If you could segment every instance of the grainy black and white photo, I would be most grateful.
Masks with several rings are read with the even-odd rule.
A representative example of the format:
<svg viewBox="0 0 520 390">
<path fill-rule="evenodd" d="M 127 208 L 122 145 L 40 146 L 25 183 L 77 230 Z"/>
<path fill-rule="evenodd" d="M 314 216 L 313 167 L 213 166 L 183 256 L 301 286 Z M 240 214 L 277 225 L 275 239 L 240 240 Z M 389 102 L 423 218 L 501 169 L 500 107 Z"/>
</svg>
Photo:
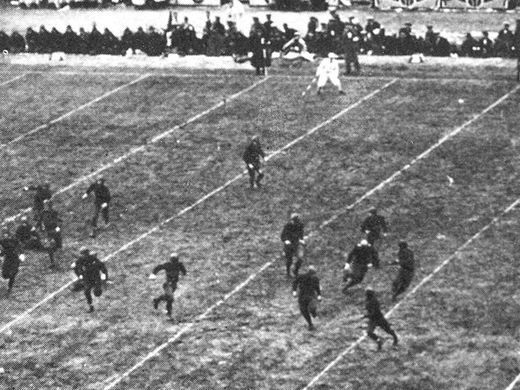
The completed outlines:
<svg viewBox="0 0 520 390">
<path fill-rule="evenodd" d="M 0 390 L 520 390 L 520 0 L 0 0 Z"/>
</svg>

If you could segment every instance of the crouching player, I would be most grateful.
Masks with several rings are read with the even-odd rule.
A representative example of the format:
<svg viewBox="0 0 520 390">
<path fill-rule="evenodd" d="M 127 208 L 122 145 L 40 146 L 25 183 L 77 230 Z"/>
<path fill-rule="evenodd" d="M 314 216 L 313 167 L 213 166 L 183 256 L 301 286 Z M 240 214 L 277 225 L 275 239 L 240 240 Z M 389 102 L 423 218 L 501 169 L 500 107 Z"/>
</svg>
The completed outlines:
<svg viewBox="0 0 520 390">
<path fill-rule="evenodd" d="M 320 95 L 323 88 L 326 84 L 328 80 L 335 86 L 336 86 L 340 94 L 346 94 L 342 89 L 341 83 L 339 79 L 339 67 L 338 56 L 334 53 L 328 53 L 328 58 L 323 59 L 318 67 L 316 72 L 317 84 L 317 94 Z"/>
</svg>

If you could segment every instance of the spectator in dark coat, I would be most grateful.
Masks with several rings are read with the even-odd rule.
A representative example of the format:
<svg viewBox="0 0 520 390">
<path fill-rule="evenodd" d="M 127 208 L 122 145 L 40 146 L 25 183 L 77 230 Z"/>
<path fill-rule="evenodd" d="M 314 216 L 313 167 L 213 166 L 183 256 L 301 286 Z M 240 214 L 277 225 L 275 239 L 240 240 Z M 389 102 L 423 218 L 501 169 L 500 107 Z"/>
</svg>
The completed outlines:
<svg viewBox="0 0 520 390">
<path fill-rule="evenodd" d="M 105 28 L 102 36 L 101 47 L 101 52 L 104 54 L 116 55 L 120 54 L 121 50 L 120 42 L 118 38 L 107 28 Z"/>
<path fill-rule="evenodd" d="M 79 35 L 77 53 L 82 54 L 89 54 L 90 36 L 91 35 L 82 28 L 80 28 L 79 33 Z"/>
<path fill-rule="evenodd" d="M 51 38 L 52 40 L 50 33 L 46 30 L 45 26 L 41 25 L 40 28 L 38 35 L 36 52 L 39 53 L 50 53 L 52 44 L 51 43 Z"/>
<path fill-rule="evenodd" d="M 480 52 L 480 48 L 478 44 L 478 41 L 474 39 L 470 33 L 466 33 L 466 37 L 461 46 L 461 54 L 462 56 L 473 57 L 478 57 Z"/>
<path fill-rule="evenodd" d="M 449 43 L 445 38 L 441 37 L 439 33 L 434 33 L 435 39 L 433 46 L 432 56 L 436 56 L 441 57 L 450 56 L 451 51 L 451 47 Z"/>
<path fill-rule="evenodd" d="M 16 31 L 14 31 L 11 36 L 10 38 L 9 45 L 9 50 L 13 53 L 20 53 L 25 51 L 25 41 L 22 35 L 20 34 Z"/>
<path fill-rule="evenodd" d="M 79 53 L 79 40 L 78 36 L 72 29 L 70 25 L 68 25 L 64 34 L 63 35 L 63 51 L 68 54 L 75 54 Z"/>
<path fill-rule="evenodd" d="M 2 30 L 0 30 L 0 51 L 7 50 L 9 50 L 10 46 L 10 39 L 9 35 Z"/>
<path fill-rule="evenodd" d="M 38 35 L 33 29 L 29 27 L 26 32 L 25 39 L 27 46 L 27 51 L 31 53 L 33 53 L 37 52 L 38 48 Z"/>
<path fill-rule="evenodd" d="M 365 27 L 365 31 L 368 33 L 374 33 L 372 32 L 376 29 L 380 29 L 381 27 L 380 23 L 375 20 L 374 17 L 370 16 L 368 16 L 367 19 L 367 23 Z"/>
<path fill-rule="evenodd" d="M 486 58 L 493 56 L 493 43 L 489 37 L 489 35 L 487 31 L 482 31 L 483 36 L 479 41 L 480 53 L 481 57 Z"/>
</svg>

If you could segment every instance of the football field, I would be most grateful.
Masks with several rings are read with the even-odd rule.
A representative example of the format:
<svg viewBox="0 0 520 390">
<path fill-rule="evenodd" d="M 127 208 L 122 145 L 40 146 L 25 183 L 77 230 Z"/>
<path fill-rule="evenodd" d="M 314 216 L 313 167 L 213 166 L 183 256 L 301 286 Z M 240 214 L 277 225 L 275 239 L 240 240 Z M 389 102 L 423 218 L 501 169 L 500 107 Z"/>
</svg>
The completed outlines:
<svg viewBox="0 0 520 390">
<path fill-rule="evenodd" d="M 313 76 L 276 74 L 261 79 L 244 72 L 157 73 L 153 71 L 85 72 L 8 68 L 0 73 L 0 150 L 1 156 L 0 219 L 12 229 L 18 217 L 28 211 L 33 201 L 23 186 L 49 180 L 55 194 L 54 205 L 63 218 L 64 249 L 59 258 L 59 270 L 49 269 L 46 255 L 28 253 L 11 296 L 6 300 L 4 283 L 0 288 L 0 389 L 506 389 L 520 372 L 520 294 L 517 289 L 520 273 L 517 265 L 519 218 L 520 85 L 504 78 L 439 78 L 426 73 L 409 78 L 397 75 L 343 78 L 344 97 L 328 86 L 324 94 L 301 96 Z M 301 213 L 308 237 L 305 264 L 315 264 L 324 290 L 315 333 L 307 330 L 286 277 L 279 234 L 291 211 Z M 389 222 L 390 233 L 380 244 L 381 270 L 371 269 L 362 285 L 345 295 L 341 291 L 342 269 L 349 251 L 362 237 L 359 225 L 374 205 Z M 83 294 L 71 292 L 71 265 L 81 245 L 91 247 L 107 265 L 113 284 L 108 285 L 93 314 L 87 314 Z M 179 252 L 189 274 L 180 281 L 174 308 L 175 323 L 166 321 L 164 313 L 153 310 L 151 299 L 161 293 L 162 277 L 150 282 L 146 276 L 173 251 Z M 385 344 L 382 352 L 375 352 L 375 345 L 364 337 L 364 286 L 374 286 L 383 308 L 401 339 L 398 349 Z M 93 204 L 80 198 L 90 182 L 100 175 L 105 178 L 113 196 L 110 226 L 94 239 L 88 237 Z M 398 241 L 407 240 L 421 266 L 408 292 L 399 302 L 391 302 L 390 288 L 397 269 L 388 264 L 396 259 Z M 241 156 L 249 137 L 258 134 L 267 153 L 265 187 L 251 191 Z"/>
</svg>

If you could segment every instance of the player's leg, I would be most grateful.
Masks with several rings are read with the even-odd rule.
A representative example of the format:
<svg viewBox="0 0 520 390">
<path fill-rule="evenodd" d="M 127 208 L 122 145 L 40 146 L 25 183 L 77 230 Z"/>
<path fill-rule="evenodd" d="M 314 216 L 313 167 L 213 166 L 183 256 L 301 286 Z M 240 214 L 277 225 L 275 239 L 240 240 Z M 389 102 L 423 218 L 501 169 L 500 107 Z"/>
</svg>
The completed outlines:
<svg viewBox="0 0 520 390">
<path fill-rule="evenodd" d="M 247 167 L 247 171 L 248 171 L 250 187 L 253 188 L 254 188 L 255 180 L 255 176 L 256 172 L 254 168 L 253 166 L 252 168 L 252 164 L 248 164 Z"/>
<path fill-rule="evenodd" d="M 284 244 L 284 254 L 286 261 L 286 274 L 289 278 L 291 275 L 291 270 L 293 259 L 295 253 L 294 248 L 292 244 Z"/>
<path fill-rule="evenodd" d="M 302 315 L 306 321 L 308 325 L 309 330 L 313 330 L 314 328 L 309 310 L 309 299 L 307 298 L 300 298 L 299 301 L 299 308 Z"/>
<path fill-rule="evenodd" d="M 90 313 L 94 311 L 93 301 L 91 293 L 94 286 L 92 284 L 88 283 L 89 284 L 85 284 L 84 290 L 84 294 L 88 305 L 89 305 L 89 309 L 88 312 Z"/>
<path fill-rule="evenodd" d="M 92 225 L 93 229 L 95 229 L 97 228 L 97 224 L 101 210 L 101 205 L 96 202 L 95 201 L 94 217 L 93 215 L 92 221 Z"/>
<path fill-rule="evenodd" d="M 344 92 L 342 89 L 341 82 L 338 76 L 336 75 L 332 76 L 329 77 L 329 78 L 332 84 L 337 88 L 339 93 L 342 94 L 344 94 Z"/>
<path fill-rule="evenodd" d="M 18 272 L 17 269 L 15 272 L 14 270 L 10 272 L 8 276 L 8 286 L 7 295 L 9 296 L 12 291 L 15 282 L 16 276 Z"/>
<path fill-rule="evenodd" d="M 261 181 L 264 177 L 264 173 L 262 172 L 260 163 L 256 164 L 255 165 L 255 169 L 258 175 L 257 174 L 256 183 L 259 188 L 261 185 Z"/>
<path fill-rule="evenodd" d="M 367 331 L 367 336 L 371 339 L 375 341 L 376 341 L 378 347 L 378 351 L 381 350 L 382 346 L 382 340 L 374 331 L 377 325 L 376 322 L 370 319 L 368 324 Z"/>
<path fill-rule="evenodd" d="M 322 89 L 325 85 L 327 81 L 328 77 L 326 74 L 322 74 L 318 76 L 317 85 L 317 93 L 318 95 L 321 94 Z"/>
<path fill-rule="evenodd" d="M 108 202 L 106 207 L 102 209 L 102 215 L 105 225 L 108 225 L 110 223 L 109 218 L 109 204 Z"/>
<path fill-rule="evenodd" d="M 393 343 L 395 347 L 398 343 L 398 339 L 397 335 L 393 329 L 391 327 L 387 320 L 383 318 L 383 319 L 380 320 L 377 325 L 387 333 L 393 337 Z"/>
<path fill-rule="evenodd" d="M 359 59 L 357 53 L 356 53 L 354 57 L 353 62 L 355 69 L 357 73 L 360 73 L 360 66 Z"/>
<path fill-rule="evenodd" d="M 166 304 L 167 316 L 170 317 L 172 316 L 172 311 L 174 299 L 173 295 L 168 295 L 166 298 Z"/>
</svg>

